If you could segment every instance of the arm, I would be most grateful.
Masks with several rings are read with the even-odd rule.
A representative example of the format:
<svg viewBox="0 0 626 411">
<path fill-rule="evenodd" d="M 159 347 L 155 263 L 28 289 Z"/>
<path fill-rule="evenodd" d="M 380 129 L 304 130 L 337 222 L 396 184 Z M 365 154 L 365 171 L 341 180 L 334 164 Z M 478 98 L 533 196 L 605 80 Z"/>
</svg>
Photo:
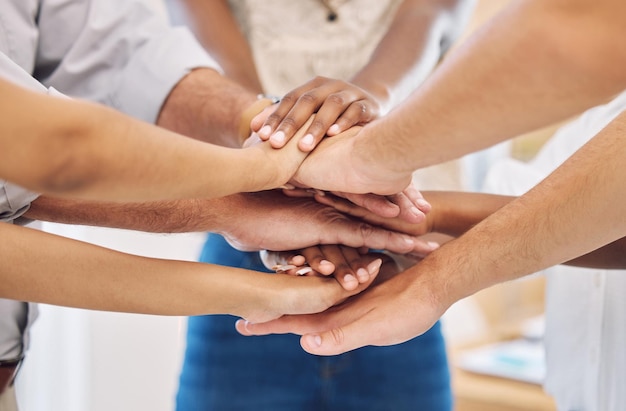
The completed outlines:
<svg viewBox="0 0 626 411">
<path fill-rule="evenodd" d="M 278 317 L 286 313 L 308 313 L 322 310 L 350 295 L 334 279 L 315 277 L 301 278 L 285 275 L 268 275 L 247 270 L 206 264 L 140 257 L 45 233 L 37 230 L 0 223 L 0 229 L 3 245 L 0 249 L 0 258 L 3 262 L 0 272 L 0 298 L 5 298 L 89 309 L 163 315 L 190 315 L 228 313 L 262 321 Z M 37 258 L 33 258 L 31 250 L 37 250 Z"/>
<path fill-rule="evenodd" d="M 237 194 L 221 198 L 135 203 L 82 201 L 41 196 L 33 202 L 25 217 L 29 219 L 69 224 L 88 225 L 163 233 L 186 232 L 216 232 L 226 237 L 232 245 L 241 250 L 286 250 L 320 244 L 342 244 L 354 247 L 364 246 L 376 249 L 389 249 L 399 253 L 429 251 L 428 245 L 408 235 L 373 226 L 345 215 L 332 208 L 306 198 L 289 198 L 274 190 L 265 192 Z"/>
<path fill-rule="evenodd" d="M 483 193 L 461 192 L 427 191 L 422 193 L 433 207 L 423 223 L 413 224 L 398 218 L 384 218 L 352 203 L 333 196 L 325 196 L 317 198 L 321 203 L 329 205 L 341 212 L 367 222 L 375 226 L 381 227 L 398 232 L 402 232 L 415 237 L 419 237 L 428 233 L 439 233 L 454 237 L 459 237 L 476 225 L 515 199 L 516 197 Z M 607 269 L 626 269 L 626 236 L 588 253 L 564 262 L 563 264 L 572 266 Z"/>
<path fill-rule="evenodd" d="M 367 64 L 347 82 L 321 78 L 315 79 L 285 95 L 277 109 L 263 122 L 261 116 L 253 121 L 252 128 L 259 131 L 261 138 L 269 138 L 272 133 L 283 131 L 285 139 L 273 143 L 274 147 L 279 147 L 291 138 L 312 112 L 317 111 L 316 120 L 310 127 L 307 134 L 313 135 L 312 141 L 301 142 L 300 148 L 310 152 L 326 133 L 335 135 L 357 124 L 364 124 L 387 112 L 401 101 L 428 76 L 450 45 L 462 31 L 473 7 L 474 0 L 405 0 L 400 4 L 388 31 L 377 46 Z"/>
<path fill-rule="evenodd" d="M 229 149 L 192 140 L 128 117 L 110 109 L 91 103 L 49 96 L 26 90 L 0 79 L 0 108 L 5 119 L 0 124 L 0 153 L 7 153 L 0 162 L 0 176 L 35 191 L 91 199 L 124 200 L 128 201 L 221 196 L 238 192 L 255 191 L 278 187 L 287 182 L 303 158 L 303 154 L 294 146 L 286 150 L 272 150 L 266 143 L 246 149 Z M 37 121 L 33 121 L 32 113 L 37 113 Z"/>
<path fill-rule="evenodd" d="M 343 158 L 350 152 L 351 161 L 342 163 L 342 168 L 333 170 L 333 176 L 318 174 L 325 169 L 321 155 L 303 171 L 306 175 L 302 182 L 320 189 L 373 191 L 383 195 L 383 186 L 404 187 L 409 174 L 416 169 L 455 158 L 540 127 L 569 117 L 606 100 L 626 87 L 626 73 L 619 68 L 626 66 L 626 52 L 620 40 L 626 36 L 626 26 L 621 23 L 626 11 L 626 3 L 616 0 L 589 1 L 527 0 L 513 2 L 448 56 L 428 80 L 402 104 L 385 117 L 367 125 L 357 138 L 344 142 L 339 155 Z M 333 182 L 334 176 L 351 173 L 363 181 L 373 180 L 372 189 Z M 376 184 L 381 173 L 386 173 L 387 181 Z"/>
<path fill-rule="evenodd" d="M 263 89 L 257 74 L 251 48 L 237 24 L 228 4 L 227 0 L 180 0 L 186 11 L 186 16 L 191 28 L 202 45 L 224 70 L 225 75 L 254 93 L 262 93 Z"/>
<path fill-rule="evenodd" d="M 311 353 L 327 355 L 342 352 L 368 344 L 385 345 L 399 343 L 424 332 L 456 301 L 497 283 L 511 280 L 578 257 L 623 238 L 626 234 L 626 192 L 624 185 L 626 170 L 621 166 L 626 155 L 626 141 L 624 137 L 626 114 L 623 113 L 542 182 L 525 194 L 507 204 L 462 235 L 429 255 L 419 264 L 388 281 L 369 290 L 350 302 L 319 315 L 300 317 L 288 317 L 263 325 L 238 326 L 240 331 L 248 334 L 285 331 L 307 333 L 302 340 L 303 347 Z M 372 335 L 371 328 L 382 330 L 380 334 Z"/>
</svg>

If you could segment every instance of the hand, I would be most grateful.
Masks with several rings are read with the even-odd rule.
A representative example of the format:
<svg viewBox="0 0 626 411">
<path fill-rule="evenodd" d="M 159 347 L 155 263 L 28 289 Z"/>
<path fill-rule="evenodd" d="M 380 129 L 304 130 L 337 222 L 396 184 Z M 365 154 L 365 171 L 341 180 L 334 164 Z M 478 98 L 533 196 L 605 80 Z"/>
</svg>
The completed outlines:
<svg viewBox="0 0 626 411">
<path fill-rule="evenodd" d="M 362 125 L 379 117 L 381 109 L 378 103 L 373 96 L 364 90 L 348 82 L 321 77 L 317 77 L 312 80 L 286 94 L 272 114 L 262 113 L 255 117 L 251 123 L 252 130 L 257 132 L 262 140 L 269 140 L 273 148 L 281 148 L 291 139 L 295 137 L 296 131 L 300 129 L 311 115 L 315 113 L 315 120 L 310 126 L 306 127 L 306 132 L 299 140 L 298 146 L 303 151 L 308 152 L 314 149 L 325 135 L 334 136 L 346 130 L 355 125 Z"/>
<path fill-rule="evenodd" d="M 444 291 L 445 280 L 428 274 L 428 270 L 420 270 L 421 263 L 408 270 L 380 283 L 379 279 L 365 291 L 326 311 L 318 314 L 294 316 L 288 315 L 266 323 L 254 323 L 241 320 L 237 321 L 236 328 L 242 335 L 264 335 L 274 333 L 293 333 L 302 335 L 301 344 L 304 350 L 315 355 L 335 355 L 368 345 L 381 346 L 398 344 L 425 333 L 440 317 L 451 304 L 436 297 Z M 382 267 L 379 276 L 383 275 Z"/>
<path fill-rule="evenodd" d="M 368 283 L 372 274 L 377 273 L 383 258 L 388 259 L 386 255 L 378 253 L 372 253 L 368 254 L 367 249 L 362 250 L 338 245 L 326 245 L 309 247 L 298 251 L 276 252 L 261 251 L 261 258 L 267 268 L 293 275 L 319 275 L 326 276 L 333 275 L 345 290 L 354 290 L 361 284 Z M 373 256 L 379 256 L 381 260 L 377 259 L 372 262 Z"/>
<path fill-rule="evenodd" d="M 423 222 L 425 218 L 425 214 L 431 211 L 431 206 L 429 202 L 425 200 L 421 194 L 412 184 L 400 193 L 389 196 L 384 196 L 373 194 L 357 194 L 337 192 L 332 192 L 328 193 L 317 189 L 301 189 L 294 187 L 289 187 L 283 190 L 284 195 L 295 197 L 312 197 L 323 204 L 334 205 L 334 200 L 340 197 L 348 199 L 355 209 L 360 209 L 365 211 L 369 211 L 375 215 L 385 218 L 392 218 L 397 217 L 404 222 L 417 224 Z"/>
<path fill-rule="evenodd" d="M 394 195 L 402 192 L 410 186 L 412 179 L 412 172 L 398 172 L 389 169 L 374 159 L 369 160 L 366 154 L 355 151 L 355 143 L 360 137 L 361 127 L 354 127 L 332 138 L 324 139 L 307 157 L 291 180 L 294 186 L 310 187 L 325 191 L 364 194 L 370 193 L 382 195 Z"/>
<path fill-rule="evenodd" d="M 344 214 L 351 216 L 376 226 L 380 226 L 393 231 L 402 232 L 412 236 L 419 237 L 432 232 L 434 221 L 439 210 L 436 209 L 424 215 L 424 219 L 416 223 L 411 223 L 401 216 L 393 217 L 386 217 L 374 212 L 367 208 L 356 204 L 343 198 L 327 194 L 322 195 L 316 194 L 315 199 L 321 203 L 332 207 Z"/>
<path fill-rule="evenodd" d="M 279 191 L 263 191 L 265 192 L 239 194 L 229 197 L 228 208 L 222 214 L 222 222 L 213 231 L 223 235 L 232 246 L 238 249 L 248 251 L 257 251 L 261 249 L 274 250 L 285 250 L 298 249 L 319 244 L 341 244 L 355 248 L 364 247 L 376 249 L 384 249 L 403 254 L 424 247 L 411 236 L 376 227 L 345 215 L 330 207 L 319 203 L 309 198 L 293 198 L 285 196 Z"/>
<path fill-rule="evenodd" d="M 252 273 L 254 277 L 249 276 L 248 281 L 251 287 L 255 287 L 258 291 L 253 298 L 249 299 L 244 303 L 237 306 L 236 313 L 249 321 L 256 322 L 267 322 L 287 314 L 292 315 L 315 313 L 323 311 L 345 300 L 352 295 L 362 291 L 370 285 L 376 277 L 383 261 L 379 258 L 370 258 L 368 266 L 371 270 L 369 280 L 359 285 L 352 290 L 346 290 L 333 278 L 313 276 L 305 277 L 299 277 L 283 274 L 270 275 L 263 273 Z"/>
</svg>

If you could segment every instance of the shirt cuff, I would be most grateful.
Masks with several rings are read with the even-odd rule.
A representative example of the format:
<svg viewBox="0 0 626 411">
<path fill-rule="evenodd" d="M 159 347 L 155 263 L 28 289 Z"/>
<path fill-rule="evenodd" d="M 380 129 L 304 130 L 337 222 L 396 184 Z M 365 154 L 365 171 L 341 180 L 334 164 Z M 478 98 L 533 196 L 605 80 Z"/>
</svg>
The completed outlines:
<svg viewBox="0 0 626 411">
<path fill-rule="evenodd" d="M 168 30 L 165 36 L 157 36 L 137 50 L 138 55 L 124 68 L 124 72 L 118 87 L 114 95 L 114 107 L 129 115 L 152 123 L 156 122 L 161 108 L 167 97 L 176 84 L 192 70 L 198 68 L 209 68 L 223 73 L 217 62 L 209 56 L 188 29 L 180 27 Z"/>
</svg>

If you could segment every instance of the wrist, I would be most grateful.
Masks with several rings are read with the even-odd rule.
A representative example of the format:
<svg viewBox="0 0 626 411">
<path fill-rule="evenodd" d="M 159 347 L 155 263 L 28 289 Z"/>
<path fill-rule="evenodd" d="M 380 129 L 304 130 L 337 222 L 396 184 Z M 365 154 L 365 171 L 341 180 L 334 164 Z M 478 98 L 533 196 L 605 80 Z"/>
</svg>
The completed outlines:
<svg viewBox="0 0 626 411">
<path fill-rule="evenodd" d="M 242 145 L 252 132 L 250 125 L 252 119 L 268 107 L 279 102 L 279 98 L 262 94 L 259 94 L 256 101 L 247 107 L 241 115 L 238 129 L 238 133 L 241 145 Z"/>
</svg>

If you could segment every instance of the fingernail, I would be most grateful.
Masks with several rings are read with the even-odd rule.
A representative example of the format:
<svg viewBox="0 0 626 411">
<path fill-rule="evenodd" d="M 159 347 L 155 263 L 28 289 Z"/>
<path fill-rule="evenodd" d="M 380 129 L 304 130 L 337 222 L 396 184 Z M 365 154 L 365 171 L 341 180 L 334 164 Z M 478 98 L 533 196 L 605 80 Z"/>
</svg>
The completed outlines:
<svg viewBox="0 0 626 411">
<path fill-rule="evenodd" d="M 411 207 L 410 210 L 412 214 L 419 216 L 423 215 L 423 212 L 416 207 Z"/>
<path fill-rule="evenodd" d="M 250 323 L 248 320 L 244 320 L 244 328 L 247 332 L 251 332 L 250 331 L 248 327 Z"/>
<path fill-rule="evenodd" d="M 297 266 L 293 265 L 276 265 L 271 268 L 275 271 L 275 272 L 280 273 L 288 271 L 292 269 L 297 268 Z"/>
<path fill-rule="evenodd" d="M 326 260 L 321 260 L 319 263 L 320 266 L 324 266 L 333 267 L 334 265 L 330 261 Z"/>
<path fill-rule="evenodd" d="M 270 138 L 271 141 L 277 144 L 283 144 L 285 141 L 285 136 L 284 132 L 280 131 L 274 133 Z"/>
<path fill-rule="evenodd" d="M 367 268 L 370 275 L 373 275 L 378 272 L 380 268 L 382 265 L 382 259 L 376 259 L 368 265 L 368 268 Z"/>
<path fill-rule="evenodd" d="M 317 335 L 308 335 L 304 337 L 308 343 L 308 345 L 310 345 L 316 347 L 320 347 L 322 342 L 321 336 Z"/>
<path fill-rule="evenodd" d="M 430 241 L 427 242 L 427 243 L 432 249 L 436 249 L 440 247 L 440 244 L 436 242 Z"/>
<path fill-rule="evenodd" d="M 429 208 L 431 206 L 430 203 L 423 199 L 417 199 L 416 202 L 420 207 Z"/>
<path fill-rule="evenodd" d="M 305 267 L 297 271 L 296 272 L 297 275 L 304 275 L 312 272 L 314 270 L 310 267 Z"/>
<path fill-rule="evenodd" d="M 369 271 L 364 268 L 359 268 L 356 273 L 359 280 L 359 282 L 363 283 L 369 280 Z"/>
<path fill-rule="evenodd" d="M 350 288 L 354 288 L 354 286 L 358 285 L 358 281 L 357 280 L 352 274 L 347 274 L 349 275 L 344 276 L 343 281 L 344 281 L 344 285 L 347 286 L 349 285 L 353 287 Z"/>
<path fill-rule="evenodd" d="M 271 127 L 269 125 L 265 125 L 260 129 L 258 133 L 259 135 L 260 136 L 266 139 L 269 137 L 272 131 Z"/>
<path fill-rule="evenodd" d="M 414 245 L 414 239 L 412 237 L 404 236 L 403 238 L 405 242 L 405 243 L 409 244 Z"/>
<path fill-rule="evenodd" d="M 327 132 L 327 133 L 332 134 L 339 133 L 340 131 L 339 125 L 338 124 L 334 124 L 330 126 Z"/>
<path fill-rule="evenodd" d="M 291 184 L 287 183 L 279 187 L 280 188 L 286 190 L 291 190 L 295 189 L 295 186 Z"/>
<path fill-rule="evenodd" d="M 314 136 L 311 134 L 307 134 L 301 139 L 301 143 L 302 143 L 307 146 L 313 146 L 314 144 Z"/>
</svg>

